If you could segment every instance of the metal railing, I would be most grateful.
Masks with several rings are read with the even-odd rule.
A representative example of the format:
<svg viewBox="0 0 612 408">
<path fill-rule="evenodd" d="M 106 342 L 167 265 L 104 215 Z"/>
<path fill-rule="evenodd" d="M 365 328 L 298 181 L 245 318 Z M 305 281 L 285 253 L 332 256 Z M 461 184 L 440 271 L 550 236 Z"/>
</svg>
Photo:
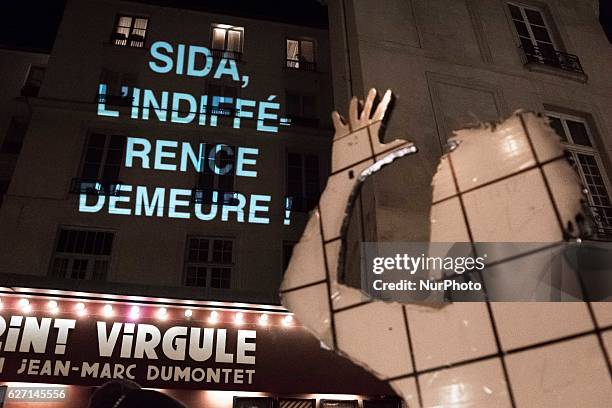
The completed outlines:
<svg viewBox="0 0 612 408">
<path fill-rule="evenodd" d="M 204 189 L 196 187 L 193 191 L 192 198 L 192 202 L 198 204 L 216 204 L 235 205 L 239 205 L 239 200 L 237 196 L 237 192 L 232 192 L 222 191 L 211 189 Z M 217 192 L 216 200 L 213 200 L 213 192 Z"/>
<path fill-rule="evenodd" d="M 612 207 L 606 206 L 589 205 L 591 215 L 593 222 L 594 232 L 597 238 L 605 240 L 612 240 Z"/>
<path fill-rule="evenodd" d="M 299 212 L 308 212 L 314 208 L 315 208 L 318 203 L 320 197 L 314 196 L 309 197 L 293 195 L 293 196 L 289 195 L 285 197 L 285 210 L 289 210 Z"/>
<path fill-rule="evenodd" d="M 133 97 L 130 96 L 116 95 L 98 94 L 97 98 L 99 103 L 104 103 L 109 106 L 133 106 Z"/>
<path fill-rule="evenodd" d="M 234 51 L 230 50 L 210 49 L 211 53 L 214 58 L 223 58 L 230 59 L 238 61 L 241 61 L 242 57 L 242 52 Z"/>
<path fill-rule="evenodd" d="M 98 179 L 93 179 L 73 178 L 71 181 L 70 192 L 77 194 L 97 195 L 116 196 L 120 192 L 120 188 L 122 184 L 120 181 L 116 180 L 111 181 Z"/>
<path fill-rule="evenodd" d="M 316 71 L 316 63 L 303 60 L 291 59 L 286 59 L 286 67 L 296 69 L 308 71 Z"/>
<path fill-rule="evenodd" d="M 569 71 L 581 74 L 585 74 L 580 62 L 578 56 L 552 49 L 546 49 L 535 46 L 526 47 L 521 45 L 519 48 L 521 48 L 523 55 L 525 64 L 538 64 L 555 67 L 567 71 Z"/>
</svg>

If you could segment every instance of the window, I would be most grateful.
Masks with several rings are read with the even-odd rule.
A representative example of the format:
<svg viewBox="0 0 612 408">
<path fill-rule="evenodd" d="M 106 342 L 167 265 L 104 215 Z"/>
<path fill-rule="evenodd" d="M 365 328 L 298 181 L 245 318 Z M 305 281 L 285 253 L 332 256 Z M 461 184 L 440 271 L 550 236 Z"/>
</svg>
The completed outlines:
<svg viewBox="0 0 612 408">
<path fill-rule="evenodd" d="M 111 251 L 114 237 L 114 233 L 102 231 L 84 230 L 61 228 L 54 256 L 51 265 L 51 270 L 50 274 L 54 277 L 76 279 L 103 280 L 107 280 Z"/>
<path fill-rule="evenodd" d="M 100 79 L 100 83 L 106 85 L 106 91 L 104 95 L 98 95 L 98 101 L 103 102 L 110 106 L 131 106 L 132 104 L 131 89 L 137 86 L 137 74 L 133 73 L 126 73 L 111 71 L 106 69 L 102 69 Z"/>
<path fill-rule="evenodd" d="M 286 92 L 286 111 L 287 117 L 291 119 L 292 124 L 302 126 L 317 127 L 319 123 L 317 112 L 316 99 L 315 95 L 303 95 L 291 92 Z"/>
<path fill-rule="evenodd" d="M 324 399 L 320 401 L 320 408 L 358 408 L 358 401 L 356 400 L 326 400 Z"/>
<path fill-rule="evenodd" d="M 234 397 L 233 408 L 274 408 L 274 399 L 270 397 Z"/>
<path fill-rule="evenodd" d="M 529 6 L 517 3 L 508 3 L 510 13 L 514 27 L 519 39 L 521 48 L 525 59 L 525 63 L 532 69 L 540 64 L 578 73 L 582 81 L 586 81 L 586 77 L 583 70 L 578 57 L 561 51 L 562 47 L 555 40 L 552 30 L 552 24 L 547 19 L 544 10 Z"/>
<path fill-rule="evenodd" d="M 599 235 L 612 235 L 612 202 L 610 198 L 610 183 L 607 177 L 600 157 L 587 122 L 584 118 L 553 112 L 547 112 L 551 126 L 561 138 L 567 155 L 588 191 L 588 199 Z"/>
<path fill-rule="evenodd" d="M 284 274 L 289 264 L 296 242 L 290 241 L 284 241 L 283 244 L 283 268 L 282 273 Z"/>
<path fill-rule="evenodd" d="M 45 70 L 44 66 L 31 65 L 25 83 L 21 90 L 21 96 L 29 96 L 33 97 L 38 96 L 39 91 L 43 81 Z"/>
<path fill-rule="evenodd" d="M 203 159 L 200 164 L 201 168 L 198 179 L 198 184 L 196 190 L 195 202 L 200 203 L 213 203 L 213 192 L 217 190 L 218 194 L 217 203 L 222 202 L 226 204 L 232 204 L 234 195 L 235 147 L 228 147 L 228 149 L 222 149 L 216 154 L 211 154 L 211 150 L 216 146 L 211 144 L 204 145 Z M 227 166 L 231 167 L 226 174 L 218 174 L 211 169 L 215 166 L 222 170 Z M 206 161 L 215 161 L 214 165 L 209 165 Z"/>
<path fill-rule="evenodd" d="M 144 47 L 144 46 L 148 23 L 148 18 L 123 15 L 118 15 L 111 39 L 112 44 L 119 46 L 126 46 L 138 48 Z"/>
<path fill-rule="evenodd" d="M 288 153 L 287 158 L 287 196 L 292 210 L 301 211 L 308 211 L 315 207 L 319 198 L 319 163 L 317 155 L 307 154 Z"/>
<path fill-rule="evenodd" d="M 306 399 L 284 398 L 279 398 L 278 403 L 279 408 L 316 408 L 316 399 Z"/>
<path fill-rule="evenodd" d="M 517 4 L 508 3 L 512 19 L 522 47 L 525 53 L 529 56 L 540 59 L 556 59 L 555 49 L 559 49 L 555 45 L 546 22 L 542 11 L 535 8 Z"/>
<path fill-rule="evenodd" d="M 10 121 L 6 136 L 4 140 L 0 149 L 0 153 L 17 154 L 20 152 L 27 131 L 28 125 L 27 120 L 15 117 L 13 117 Z"/>
<path fill-rule="evenodd" d="M 94 132 L 89 135 L 85 149 L 83 161 L 80 174 L 80 179 L 73 180 L 74 184 L 72 188 L 72 192 L 83 193 L 93 193 L 97 194 L 104 193 L 110 194 L 116 191 L 122 161 L 126 142 L 126 138 L 121 135 L 110 135 Z"/>
<path fill-rule="evenodd" d="M 240 60 L 243 48 L 244 28 L 240 27 L 223 24 L 214 24 L 212 27 L 212 36 L 211 47 L 214 56 L 224 58 Z"/>
<path fill-rule="evenodd" d="M 230 288 L 233 263 L 233 241 L 229 239 L 211 238 L 191 237 L 188 239 L 187 258 L 185 270 L 185 286 L 217 288 Z"/>
<path fill-rule="evenodd" d="M 214 115 L 226 117 L 231 117 L 235 116 L 235 108 L 236 100 L 239 95 L 239 88 L 233 85 L 214 83 L 209 83 L 207 87 L 208 103 L 208 108 L 211 115 Z M 231 98 L 231 101 L 219 100 L 218 107 L 213 107 L 213 99 L 215 96 L 225 98 Z"/>
<path fill-rule="evenodd" d="M 312 40 L 296 39 L 286 39 L 286 67 L 313 71 L 316 70 L 314 47 L 314 43 Z"/>
</svg>

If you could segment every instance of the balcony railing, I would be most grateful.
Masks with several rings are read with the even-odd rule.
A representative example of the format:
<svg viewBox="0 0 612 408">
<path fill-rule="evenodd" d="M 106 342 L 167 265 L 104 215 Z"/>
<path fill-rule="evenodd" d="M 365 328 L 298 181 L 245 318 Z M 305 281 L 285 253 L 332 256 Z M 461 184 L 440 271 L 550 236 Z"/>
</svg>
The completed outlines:
<svg viewBox="0 0 612 408">
<path fill-rule="evenodd" d="M 70 192 L 77 194 L 97 195 L 116 196 L 120 192 L 121 182 L 116 180 L 112 181 L 97 179 L 91 179 L 73 178 L 71 182 Z"/>
<path fill-rule="evenodd" d="M 591 205 L 589 207 L 594 226 L 595 231 L 594 231 L 597 238 L 608 241 L 608 240 L 612 240 L 612 207 Z"/>
<path fill-rule="evenodd" d="M 123 107 L 128 106 L 132 106 L 133 101 L 133 97 L 120 95 L 116 95 L 98 94 L 98 103 L 104 103 L 109 106 L 121 106 Z"/>
<path fill-rule="evenodd" d="M 546 49 L 535 46 L 521 46 L 525 64 L 539 64 L 554 67 L 563 70 L 585 75 L 584 71 L 581 65 L 579 58 L 575 55 L 552 49 Z"/>
<path fill-rule="evenodd" d="M 223 58 L 230 59 L 238 61 L 241 61 L 242 57 L 242 52 L 228 50 L 210 49 L 211 53 L 214 58 Z"/>
<path fill-rule="evenodd" d="M 314 208 L 315 208 L 319 200 L 319 196 L 313 196 L 309 197 L 301 196 L 293 195 L 295 196 L 286 196 L 285 201 L 285 210 L 289 210 L 299 212 L 308 212 Z"/>
<path fill-rule="evenodd" d="M 197 204 L 217 204 L 234 205 L 238 205 L 239 203 L 236 192 L 231 192 L 221 191 L 210 189 L 204 189 L 196 187 L 193 191 L 192 201 Z M 217 192 L 217 199 L 213 201 L 213 192 Z"/>
<path fill-rule="evenodd" d="M 286 67 L 296 69 L 307 71 L 316 71 L 316 63 L 303 60 L 290 59 L 286 59 Z"/>
</svg>

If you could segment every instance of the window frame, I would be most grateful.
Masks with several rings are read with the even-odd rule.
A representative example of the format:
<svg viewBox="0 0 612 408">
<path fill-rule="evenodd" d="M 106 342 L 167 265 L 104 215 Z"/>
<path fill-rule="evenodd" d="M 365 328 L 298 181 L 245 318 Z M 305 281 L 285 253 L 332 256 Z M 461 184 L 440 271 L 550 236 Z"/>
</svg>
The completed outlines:
<svg viewBox="0 0 612 408">
<path fill-rule="evenodd" d="M 235 25 L 220 23 L 211 23 L 210 28 L 210 50 L 214 57 L 231 59 L 240 61 L 244 52 L 245 42 L 245 27 Z M 228 34 L 231 30 L 240 33 L 240 47 L 239 51 L 232 50 L 228 50 Z M 215 29 L 220 29 L 225 30 L 223 44 L 223 48 L 219 49 L 213 47 Z"/>
<path fill-rule="evenodd" d="M 207 291 L 214 290 L 230 290 L 235 288 L 235 273 L 236 239 L 233 237 L 229 237 L 197 235 L 188 235 L 186 240 L 183 267 L 183 273 L 182 284 L 184 287 L 199 288 Z M 190 261 L 190 250 L 192 240 L 208 240 L 207 257 L 207 261 Z M 214 244 L 216 240 L 222 243 L 231 242 L 232 247 L 231 252 L 231 263 L 219 262 L 214 260 Z M 212 280 L 213 270 L 218 268 L 229 269 L 229 287 L 212 287 Z M 206 273 L 204 286 L 198 285 L 187 285 L 189 267 L 204 268 Z"/>
<path fill-rule="evenodd" d="M 150 17 L 144 15 L 125 13 L 116 13 L 115 20 L 110 38 L 110 42 L 113 46 L 131 48 L 145 48 L 148 34 L 150 27 Z M 115 37 L 119 35 L 118 28 L 125 28 L 129 29 L 129 33 L 125 39 L 126 44 L 118 44 L 117 41 L 120 41 Z M 134 30 L 144 30 L 144 36 L 142 36 L 142 45 L 133 45 L 134 40 L 130 38 L 134 35 Z M 135 28 L 135 21 L 138 19 L 142 19 L 146 20 L 146 29 Z M 129 27 L 123 26 L 119 26 L 119 23 L 122 17 L 130 18 L 131 19 Z"/>
<path fill-rule="evenodd" d="M 87 152 L 92 135 L 103 135 L 105 138 L 105 142 L 102 157 L 100 161 L 96 179 L 101 181 L 104 180 L 102 176 L 106 165 L 110 148 L 111 138 L 115 136 L 122 138 L 124 141 L 122 149 L 122 154 L 119 163 L 119 170 L 117 175 L 117 179 L 111 181 L 119 181 L 122 170 L 124 167 L 127 139 L 128 137 L 119 132 L 99 130 L 89 130 L 87 134 L 82 150 L 82 157 L 79 165 L 78 176 L 79 179 L 84 179 L 83 174 L 84 168 L 86 161 Z"/>
<path fill-rule="evenodd" d="M 117 238 L 117 231 L 106 229 L 100 229 L 85 227 L 64 225 L 60 225 L 57 230 L 49 265 L 47 276 L 62 279 L 100 281 L 109 281 L 111 276 L 113 256 L 113 250 L 116 244 Z M 58 247 L 61 239 L 62 231 L 75 231 L 89 233 L 96 233 L 111 234 L 112 240 L 108 254 L 77 253 L 75 252 L 58 252 Z M 75 278 L 71 276 L 75 262 L 84 259 L 88 261 L 85 278 Z M 94 279 L 93 274 L 96 262 L 105 260 L 106 264 L 106 269 L 104 279 Z M 67 260 L 67 265 L 64 276 L 57 276 L 55 273 L 55 264 L 57 259 L 63 259 Z"/>
<path fill-rule="evenodd" d="M 317 44 L 314 38 L 285 37 L 285 67 L 287 68 L 308 71 L 316 71 L 317 65 Z M 302 42 L 310 42 L 312 45 L 312 61 L 300 61 L 298 56 L 298 59 L 290 59 L 287 53 L 287 47 L 289 41 L 293 41 L 297 42 L 298 46 L 298 50 L 297 56 L 301 55 L 302 46 Z M 299 66 L 301 62 L 305 66 Z"/>
<path fill-rule="evenodd" d="M 518 38 L 520 43 L 520 37 L 524 37 L 519 34 L 514 23 L 514 19 L 510 11 L 509 6 L 512 5 L 520 9 L 520 11 L 527 29 L 529 34 L 529 38 L 534 47 L 538 47 L 536 37 L 531 28 L 531 24 L 525 11 L 525 9 L 538 12 L 541 16 L 547 33 L 555 50 L 562 51 L 562 48 L 556 35 L 555 27 L 548 14 L 546 8 L 541 6 L 514 1 L 507 1 L 506 4 L 514 32 Z"/>
<path fill-rule="evenodd" d="M 577 155 L 579 154 L 591 156 L 594 158 L 597 168 L 601 176 L 608 200 L 611 204 L 609 207 L 612 212 L 612 183 L 609 178 L 595 138 L 589 122 L 585 117 L 578 116 L 564 113 L 554 110 L 546 109 L 544 113 L 547 117 L 553 117 L 559 119 L 562 125 L 567 141 L 561 139 L 561 143 L 565 151 L 570 154 L 575 164 L 575 168 L 580 180 L 584 187 L 588 191 L 587 198 L 589 206 L 594 207 L 602 207 L 594 203 L 592 193 L 589 189 L 585 174 Z M 592 146 L 576 144 L 572 138 L 571 132 L 567 124 L 567 120 L 578 122 L 583 124 L 586 130 L 587 136 Z"/>
<path fill-rule="evenodd" d="M 301 201 L 297 206 L 294 202 L 290 208 L 284 208 L 287 210 L 302 212 L 309 212 L 316 206 L 322 192 L 321 189 L 321 165 L 322 165 L 319 154 L 315 152 L 298 152 L 287 150 L 285 156 L 285 193 L 286 201 L 288 197 L 296 198 L 290 195 L 289 182 L 289 155 L 295 154 L 301 156 L 301 195 L 297 198 Z M 306 177 L 306 156 L 314 156 L 317 160 L 317 188 L 318 192 L 316 196 L 308 196 L 306 193 L 307 178 Z M 309 203 L 309 199 L 313 201 Z"/>
</svg>

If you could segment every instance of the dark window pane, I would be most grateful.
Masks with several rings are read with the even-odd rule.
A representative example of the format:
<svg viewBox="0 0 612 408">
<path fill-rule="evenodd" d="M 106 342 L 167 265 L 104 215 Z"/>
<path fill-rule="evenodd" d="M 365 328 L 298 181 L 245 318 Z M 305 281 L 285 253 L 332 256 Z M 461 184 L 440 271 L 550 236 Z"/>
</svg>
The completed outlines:
<svg viewBox="0 0 612 408">
<path fill-rule="evenodd" d="M 74 252 L 79 254 L 84 252 L 85 240 L 87 233 L 88 232 L 82 231 L 78 231 L 77 234 Z"/>
<path fill-rule="evenodd" d="M 587 146 L 593 146 L 588 135 L 587 130 L 584 123 L 570 120 L 567 120 L 566 123 L 570 132 L 571 137 L 574 143 L 577 144 Z"/>
<path fill-rule="evenodd" d="M 523 17 L 519 8 L 519 7 L 516 6 L 512 4 L 510 4 L 508 5 L 511 13 L 512 18 L 518 20 L 523 20 Z"/>
<path fill-rule="evenodd" d="M 514 24 L 518 34 L 521 36 L 528 38 L 529 38 L 529 33 L 526 24 L 520 21 L 518 21 L 514 20 Z"/>
<path fill-rule="evenodd" d="M 64 258 L 55 258 L 53 263 L 51 275 L 55 277 L 64 278 L 65 278 L 68 265 L 68 259 Z"/>
<path fill-rule="evenodd" d="M 541 26 L 545 26 L 545 23 L 543 19 L 542 15 L 539 11 L 531 9 L 525 8 L 525 13 L 529 22 L 532 24 L 536 24 Z"/>
<path fill-rule="evenodd" d="M 108 266 L 108 261 L 107 261 L 98 260 L 94 262 L 94 268 L 92 274 L 92 280 L 106 280 L 107 276 Z"/>
<path fill-rule="evenodd" d="M 212 268 L 211 273 L 211 287 L 216 288 L 230 288 L 231 268 Z"/>
<path fill-rule="evenodd" d="M 553 43 L 546 28 L 532 25 L 531 28 L 532 31 L 536 40 L 549 43 Z"/>
<path fill-rule="evenodd" d="M 110 233 L 104 233 L 105 236 L 103 249 L 102 250 L 102 254 L 105 255 L 110 255 L 114 236 L 114 234 Z"/>
<path fill-rule="evenodd" d="M 86 259 L 75 259 L 73 262 L 70 278 L 75 279 L 85 279 L 88 262 L 88 260 Z"/>
<path fill-rule="evenodd" d="M 287 101 L 286 102 L 286 111 L 288 115 L 301 116 L 301 109 L 300 96 L 295 94 L 291 94 L 289 92 L 286 96 Z"/>
<path fill-rule="evenodd" d="M 560 119 L 555 117 L 549 117 L 550 125 L 560 137 L 562 141 L 567 142 L 567 136 L 565 135 L 565 131 L 563 127 Z"/>
</svg>

